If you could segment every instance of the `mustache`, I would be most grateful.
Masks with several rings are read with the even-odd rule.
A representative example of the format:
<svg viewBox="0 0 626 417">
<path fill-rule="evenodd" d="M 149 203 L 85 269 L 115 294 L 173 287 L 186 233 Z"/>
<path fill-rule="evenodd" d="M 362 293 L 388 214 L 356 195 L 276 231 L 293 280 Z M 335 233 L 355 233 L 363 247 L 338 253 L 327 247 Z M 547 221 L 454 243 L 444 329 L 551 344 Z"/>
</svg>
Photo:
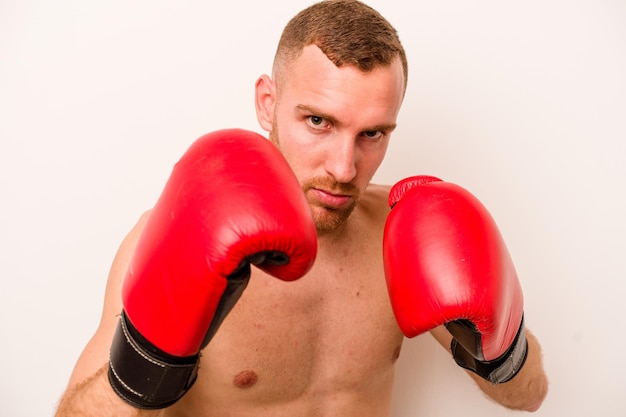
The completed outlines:
<svg viewBox="0 0 626 417">
<path fill-rule="evenodd" d="M 302 187 L 305 192 L 309 190 L 314 188 L 319 189 L 335 194 L 345 195 L 349 195 L 357 199 L 359 195 L 359 191 L 357 187 L 351 184 L 347 183 L 341 183 L 336 181 L 332 178 L 327 176 L 323 177 L 315 177 L 306 181 Z"/>
</svg>

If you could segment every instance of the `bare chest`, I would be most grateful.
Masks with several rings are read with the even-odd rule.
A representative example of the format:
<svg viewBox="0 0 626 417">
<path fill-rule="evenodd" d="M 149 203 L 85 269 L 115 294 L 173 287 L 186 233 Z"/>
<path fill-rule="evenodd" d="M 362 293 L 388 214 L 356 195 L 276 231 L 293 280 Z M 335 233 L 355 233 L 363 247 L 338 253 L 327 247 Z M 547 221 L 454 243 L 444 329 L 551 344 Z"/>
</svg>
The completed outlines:
<svg viewBox="0 0 626 417">
<path fill-rule="evenodd" d="M 382 264 L 374 254 L 379 252 L 374 248 L 372 256 L 352 256 L 347 253 L 327 262 L 317 262 L 310 273 L 298 281 L 283 282 L 255 270 L 244 294 L 222 325 L 215 337 L 203 352 L 199 378 L 192 394 L 204 404 L 212 403 L 218 408 L 224 402 L 247 403 L 255 407 L 264 404 L 282 404 L 311 401 L 318 404 L 330 398 L 354 398 L 361 402 L 370 401 L 391 389 L 394 363 L 399 354 L 402 336 L 397 327 L 388 299 Z"/>
</svg>

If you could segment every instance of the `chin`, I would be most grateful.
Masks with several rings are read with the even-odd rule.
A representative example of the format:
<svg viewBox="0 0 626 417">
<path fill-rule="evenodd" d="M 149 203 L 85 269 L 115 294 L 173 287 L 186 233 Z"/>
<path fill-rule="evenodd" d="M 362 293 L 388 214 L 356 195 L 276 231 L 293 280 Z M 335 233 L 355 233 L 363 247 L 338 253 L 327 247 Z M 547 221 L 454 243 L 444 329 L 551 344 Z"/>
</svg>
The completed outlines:
<svg viewBox="0 0 626 417">
<path fill-rule="evenodd" d="M 353 210 L 354 206 L 352 206 L 347 209 L 340 210 L 324 208 L 318 208 L 314 210 L 313 217 L 316 231 L 321 235 L 338 231 L 344 228 L 348 218 Z"/>
</svg>

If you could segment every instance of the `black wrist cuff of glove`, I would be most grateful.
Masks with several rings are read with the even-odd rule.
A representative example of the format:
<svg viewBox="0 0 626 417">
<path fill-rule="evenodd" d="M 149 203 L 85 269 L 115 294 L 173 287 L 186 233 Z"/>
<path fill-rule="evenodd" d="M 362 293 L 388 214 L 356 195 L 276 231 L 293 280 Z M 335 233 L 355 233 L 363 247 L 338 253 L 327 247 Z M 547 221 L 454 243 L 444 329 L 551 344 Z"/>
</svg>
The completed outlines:
<svg viewBox="0 0 626 417">
<path fill-rule="evenodd" d="M 455 339 L 452 340 L 451 347 L 454 359 L 458 365 L 475 373 L 484 379 L 495 384 L 506 382 L 513 378 L 520 370 L 524 364 L 528 353 L 528 348 L 523 317 L 516 336 L 513 342 L 507 351 L 498 358 L 490 361 L 482 361 L 477 359 L 469 352 Z"/>
<path fill-rule="evenodd" d="M 110 384 L 118 396 L 131 405 L 137 408 L 148 409 L 158 409 L 168 407 L 177 401 L 191 388 L 197 377 L 199 355 L 184 357 L 178 357 L 167 354 L 155 346 L 138 333 L 123 311 L 114 336 L 110 354 L 108 376 Z"/>
</svg>

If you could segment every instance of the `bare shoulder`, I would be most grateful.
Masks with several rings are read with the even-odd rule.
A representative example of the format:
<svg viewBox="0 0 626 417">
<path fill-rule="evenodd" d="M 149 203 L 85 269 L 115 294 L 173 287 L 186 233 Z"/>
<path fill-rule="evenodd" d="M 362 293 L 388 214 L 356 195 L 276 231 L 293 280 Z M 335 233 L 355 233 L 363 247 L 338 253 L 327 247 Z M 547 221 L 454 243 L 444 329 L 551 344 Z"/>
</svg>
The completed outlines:
<svg viewBox="0 0 626 417">
<path fill-rule="evenodd" d="M 382 221 L 383 224 L 390 210 L 388 204 L 388 197 L 391 186 L 387 185 L 370 184 L 361 198 L 360 205 L 367 215 Z"/>
<path fill-rule="evenodd" d="M 367 189 L 366 190 L 366 194 L 371 194 L 376 196 L 379 198 L 383 198 L 386 204 L 386 202 L 389 192 L 391 188 L 391 185 L 385 185 L 370 183 Z"/>
</svg>

